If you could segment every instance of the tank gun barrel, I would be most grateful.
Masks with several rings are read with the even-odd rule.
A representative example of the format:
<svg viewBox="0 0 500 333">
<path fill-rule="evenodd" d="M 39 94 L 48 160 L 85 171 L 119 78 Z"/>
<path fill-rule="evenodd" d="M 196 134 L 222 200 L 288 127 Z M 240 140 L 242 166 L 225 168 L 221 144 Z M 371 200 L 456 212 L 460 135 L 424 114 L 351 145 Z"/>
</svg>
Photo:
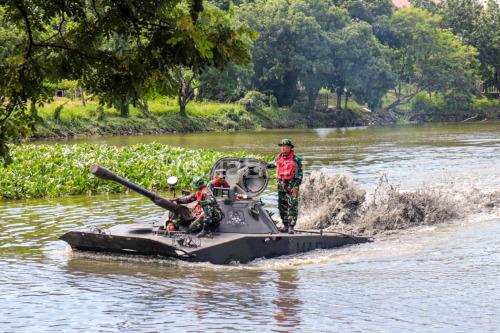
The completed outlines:
<svg viewBox="0 0 500 333">
<path fill-rule="evenodd" d="M 90 168 L 90 172 L 99 178 L 116 182 L 130 189 L 135 192 L 148 198 L 154 203 L 158 206 L 165 209 L 170 211 L 178 215 L 181 219 L 185 220 L 189 220 L 193 217 L 189 208 L 175 203 L 160 196 L 142 187 L 123 178 L 118 176 L 112 172 L 102 167 L 97 164 L 92 164 Z"/>
</svg>

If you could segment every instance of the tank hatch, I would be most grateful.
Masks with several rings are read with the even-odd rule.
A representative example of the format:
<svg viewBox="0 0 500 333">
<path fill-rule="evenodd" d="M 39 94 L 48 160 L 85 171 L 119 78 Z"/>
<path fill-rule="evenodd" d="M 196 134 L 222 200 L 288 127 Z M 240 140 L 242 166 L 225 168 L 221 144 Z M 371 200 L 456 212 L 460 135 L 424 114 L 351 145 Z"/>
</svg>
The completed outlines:
<svg viewBox="0 0 500 333">
<path fill-rule="evenodd" d="M 262 160 L 249 158 L 222 158 L 216 162 L 211 170 L 210 176 L 212 180 L 218 172 L 225 174 L 226 180 L 232 189 L 234 187 L 236 193 L 244 194 L 250 197 L 254 197 L 263 193 L 267 186 L 269 180 L 269 176 L 266 162 Z"/>
</svg>

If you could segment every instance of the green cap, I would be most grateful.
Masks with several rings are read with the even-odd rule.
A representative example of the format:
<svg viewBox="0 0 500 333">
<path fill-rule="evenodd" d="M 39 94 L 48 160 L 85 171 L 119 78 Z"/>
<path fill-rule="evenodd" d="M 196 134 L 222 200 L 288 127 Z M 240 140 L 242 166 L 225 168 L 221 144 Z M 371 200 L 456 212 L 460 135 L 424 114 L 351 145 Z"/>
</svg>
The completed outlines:
<svg viewBox="0 0 500 333">
<path fill-rule="evenodd" d="M 206 183 L 204 179 L 203 178 L 198 176 L 193 179 L 191 183 L 191 187 L 198 189 L 206 185 Z"/>
<path fill-rule="evenodd" d="M 286 138 L 282 140 L 280 144 L 278 144 L 279 146 L 286 145 L 291 146 L 289 147 L 294 148 L 294 146 L 291 140 L 290 139 L 286 139 Z"/>
</svg>

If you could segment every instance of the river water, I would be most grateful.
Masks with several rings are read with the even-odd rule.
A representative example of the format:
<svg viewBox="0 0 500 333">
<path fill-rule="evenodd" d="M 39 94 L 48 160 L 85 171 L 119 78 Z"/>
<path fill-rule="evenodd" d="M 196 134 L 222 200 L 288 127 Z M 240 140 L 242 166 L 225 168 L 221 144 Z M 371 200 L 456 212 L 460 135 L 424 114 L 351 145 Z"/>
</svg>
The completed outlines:
<svg viewBox="0 0 500 333">
<path fill-rule="evenodd" d="M 170 331 L 203 332 L 207 331 L 324 332 L 366 331 L 375 332 L 499 332 L 500 284 L 500 211 L 472 209 L 473 213 L 443 224 L 421 227 L 380 236 L 372 243 L 269 260 L 258 260 L 246 265 L 220 266 L 151 259 L 101 255 L 84 255 L 71 252 L 57 237 L 68 230 L 90 226 L 109 226 L 116 223 L 153 222 L 164 213 L 146 200 L 132 194 L 0 202 L 0 332 L 149 332 Z M 188 147 L 201 147 L 224 151 L 243 150 L 267 154 L 277 151 L 276 143 L 284 137 L 292 138 L 305 162 L 306 170 L 352 174 L 354 181 L 371 192 L 383 172 L 391 182 L 406 190 L 422 188 L 445 188 L 459 196 L 465 196 L 472 188 L 479 194 L 500 189 L 500 122 L 383 128 L 323 129 L 102 138 L 73 140 L 67 143 L 92 142 L 119 145 L 152 141 Z M 263 199 L 271 208 L 277 201 L 270 188 Z"/>
</svg>

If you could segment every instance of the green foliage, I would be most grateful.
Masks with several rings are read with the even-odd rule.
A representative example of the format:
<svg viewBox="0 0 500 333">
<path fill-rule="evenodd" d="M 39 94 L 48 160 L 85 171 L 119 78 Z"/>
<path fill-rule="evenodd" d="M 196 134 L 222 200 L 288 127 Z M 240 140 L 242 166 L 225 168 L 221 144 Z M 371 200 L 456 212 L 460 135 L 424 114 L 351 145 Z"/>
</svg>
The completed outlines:
<svg viewBox="0 0 500 333">
<path fill-rule="evenodd" d="M 330 34 L 346 25 L 349 20 L 346 10 L 339 7 L 329 0 L 311 1 L 302 0 L 296 1 L 266 0 L 256 0 L 239 6 L 236 11 L 248 25 L 259 33 L 260 37 L 255 43 L 253 54 L 253 62 L 255 74 L 253 84 L 258 90 L 266 93 L 271 92 L 277 99 L 279 106 L 290 106 L 299 93 L 299 81 L 303 84 L 312 100 L 324 83 L 323 76 L 333 69 L 332 58 L 330 54 Z"/>
<path fill-rule="evenodd" d="M 476 75 L 478 67 L 478 63 L 476 58 L 477 52 L 473 47 L 462 44 L 461 40 L 449 31 L 440 28 L 440 17 L 431 14 L 424 10 L 412 7 L 398 11 L 393 18 L 393 25 L 401 46 L 393 50 L 393 70 L 397 76 L 398 86 L 400 88 L 402 84 L 410 82 L 416 86 L 416 91 L 406 96 L 402 96 L 399 89 L 397 102 L 390 105 L 393 106 L 409 100 L 420 91 L 435 92 L 446 94 L 453 89 L 453 94 L 463 96 L 470 96 L 475 90 Z"/>
<path fill-rule="evenodd" d="M 478 114 L 485 118 L 492 119 L 496 118 L 500 118 L 500 100 L 496 99 L 480 98 L 473 98 L 470 113 L 473 114 Z"/>
<path fill-rule="evenodd" d="M 53 116 L 54 121 L 58 122 L 61 121 L 61 113 L 64 107 L 64 105 L 60 105 L 56 107 L 54 111 Z"/>
<path fill-rule="evenodd" d="M 431 0 L 410 0 L 411 5 L 417 8 L 419 8 L 424 9 L 431 13 L 435 14 L 438 10 L 438 5 L 435 1 Z"/>
<path fill-rule="evenodd" d="M 239 100 L 239 104 L 243 105 L 246 110 L 253 113 L 257 111 L 263 110 L 267 105 L 268 101 L 268 97 L 262 93 L 257 91 L 248 91 L 243 98 Z"/>
<path fill-rule="evenodd" d="M 500 118 L 500 101 L 483 98 L 474 98 L 465 101 L 460 100 L 460 96 L 457 96 L 452 93 L 446 94 L 435 94 L 430 97 L 428 93 L 422 92 L 417 95 L 412 101 L 410 107 L 410 116 L 411 120 L 428 121 L 460 121 L 472 117 L 478 119 L 491 119 Z"/>
<path fill-rule="evenodd" d="M 198 98 L 202 99 L 206 99 L 223 102 L 233 102 L 243 97 L 247 91 L 251 89 L 252 84 L 251 80 L 254 73 L 252 65 L 242 66 L 231 63 L 225 69 L 221 70 L 214 67 L 209 67 L 201 74 L 199 92 Z"/>
<path fill-rule="evenodd" d="M 391 0 L 374 0 L 370 1 L 362 0 L 340 0 L 341 5 L 347 9 L 351 18 L 355 20 L 362 20 L 369 23 L 373 23 L 379 16 L 391 17 L 393 9 L 393 5 Z"/>
<path fill-rule="evenodd" d="M 486 86 L 500 88 L 500 5 L 496 2 L 492 0 L 488 1 L 485 7 L 473 0 L 449 0 L 444 3 L 440 9 L 443 20 L 442 24 L 444 28 L 451 29 L 454 34 L 462 37 L 464 42 L 469 45 L 474 46 L 479 52 L 478 58 L 481 63 L 481 72 L 482 78 Z"/>
<path fill-rule="evenodd" d="M 173 80 L 171 68 L 183 66 L 199 72 L 206 66 L 222 68 L 232 61 L 238 64 L 248 63 L 250 59 L 249 47 L 256 35 L 245 26 L 232 19 L 232 13 L 222 11 L 215 6 L 198 0 L 181 1 L 177 0 L 129 1 L 124 2 L 92 1 L 55 2 L 46 0 L 2 1 L 0 7 L 0 102 L 0 151 L 6 152 L 8 143 L 30 136 L 32 117 L 25 111 L 28 100 L 39 103 L 50 101 L 52 97 L 50 88 L 44 85 L 45 81 L 57 82 L 63 79 L 78 79 L 87 90 L 108 106 L 115 105 L 123 117 L 128 117 L 130 103 L 136 105 L 143 99 L 148 90 L 158 85 L 168 86 Z M 4 153 L 4 161 L 9 160 Z"/>
<path fill-rule="evenodd" d="M 192 178 L 199 175 L 208 176 L 210 169 L 217 160 L 225 156 L 244 157 L 255 157 L 245 153 L 232 153 L 224 154 L 208 150 L 192 150 L 153 143 L 154 144 L 139 144 L 123 147 L 87 144 L 70 146 L 61 144 L 41 145 L 25 145 L 13 147 L 12 151 L 13 161 L 8 167 L 0 169 L 0 199 L 22 199 L 42 197 L 50 197 L 79 194 L 86 194 L 120 192 L 125 192 L 126 188 L 118 184 L 108 181 L 104 181 L 90 174 L 89 168 L 92 163 L 98 163 L 123 177 L 148 189 L 165 192 L 168 188 L 167 179 L 170 175 L 179 177 L 179 188 L 188 188 Z"/>
<path fill-rule="evenodd" d="M 362 103 L 367 103 L 369 108 L 373 110 L 377 109 L 381 104 L 382 98 L 390 88 L 394 86 L 395 82 L 391 67 L 388 60 L 388 50 L 384 47 L 380 43 L 373 34 L 371 26 L 364 22 L 358 22 L 349 25 L 340 31 L 340 38 L 337 47 L 337 56 L 341 60 L 338 65 L 339 69 L 336 75 L 341 77 L 342 82 L 344 82 L 347 89 L 354 94 L 357 100 Z"/>
<path fill-rule="evenodd" d="M 445 105 L 442 95 L 435 95 L 432 99 L 427 93 L 423 92 L 415 96 L 410 105 L 410 109 L 413 114 L 425 114 L 430 116 L 436 114 L 440 113 Z"/>
</svg>

